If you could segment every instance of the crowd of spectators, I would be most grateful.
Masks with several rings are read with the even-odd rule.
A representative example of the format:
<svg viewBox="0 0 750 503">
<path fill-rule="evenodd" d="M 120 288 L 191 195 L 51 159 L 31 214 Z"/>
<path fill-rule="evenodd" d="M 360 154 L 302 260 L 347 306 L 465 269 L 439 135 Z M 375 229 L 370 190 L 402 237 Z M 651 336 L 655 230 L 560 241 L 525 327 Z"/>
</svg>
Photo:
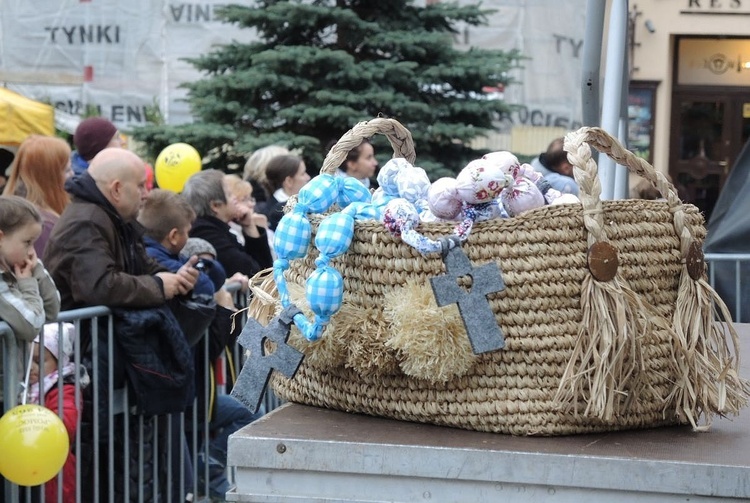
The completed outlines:
<svg viewBox="0 0 750 503">
<path fill-rule="evenodd" d="M 214 375 L 213 362 L 235 343 L 239 329 L 230 318 L 239 309 L 227 286 L 247 292 L 251 277 L 273 265 L 272 238 L 287 203 L 310 179 L 304 159 L 281 146 L 271 145 L 250 154 L 242 177 L 212 169 L 200 171 L 187 179 L 181 193 L 149 187 L 154 175 L 143 159 L 127 149 L 117 128 L 107 120 L 99 117 L 83 120 L 73 136 L 74 150 L 62 139 L 32 134 L 20 146 L 2 181 L 0 216 L 0 319 L 10 324 L 21 347 L 33 341 L 32 379 L 25 384 L 39 403 L 57 406 L 57 387 L 45 383 L 71 378 L 72 342 L 77 336 L 85 368 L 79 377 L 84 393 L 79 404 L 66 391 L 65 412 L 82 413 L 81 432 L 74 431 L 78 418 L 66 422 L 71 439 L 83 433 L 106 408 L 107 397 L 101 398 L 105 403 L 93 403 L 87 378 L 100 379 L 111 371 L 116 385 L 127 386 L 132 392 L 138 414 L 190 413 L 194 398 L 205 394 L 204 372 Z M 230 486 L 225 473 L 228 434 L 258 418 L 228 394 L 213 396 L 209 403 L 198 400 L 198 414 L 207 416 L 211 442 L 207 455 L 193 461 L 180 428 L 165 428 L 173 449 L 181 450 L 189 474 L 194 463 L 210 467 L 212 496 L 221 499 Z M 113 311 L 115 348 L 107 348 L 106 329 L 74 331 L 68 326 L 60 337 L 57 324 L 43 325 L 55 320 L 60 309 L 65 310 L 104 305 Z M 557 139 L 533 162 L 555 188 L 563 192 L 578 193 L 561 141 Z M 369 188 L 378 167 L 372 144 L 365 140 L 348 154 L 336 176 L 353 176 Z M 107 472 L 121 467 L 86 465 L 78 490 L 68 462 L 63 473 L 64 494 L 82 493 L 84 501 L 93 501 L 89 482 L 93 471 L 100 469 L 105 491 L 122 492 L 123 487 L 107 487 Z M 194 483 L 189 476 L 159 490 L 173 493 L 172 500 L 188 493 Z M 170 373 L 161 379 L 148 369 L 155 362 Z M 146 351 L 137 348 L 153 336 L 163 340 Z M 52 498 L 58 491 L 51 482 L 45 490 Z M 196 344 L 205 333 L 209 339 L 208 345 Z M 98 337 L 98 352 L 94 355 L 92 339 Z M 95 446 L 106 456 L 108 444 Z M 39 336 L 52 331 L 56 334 L 40 340 Z M 161 439 L 149 436 L 156 445 Z"/>
</svg>

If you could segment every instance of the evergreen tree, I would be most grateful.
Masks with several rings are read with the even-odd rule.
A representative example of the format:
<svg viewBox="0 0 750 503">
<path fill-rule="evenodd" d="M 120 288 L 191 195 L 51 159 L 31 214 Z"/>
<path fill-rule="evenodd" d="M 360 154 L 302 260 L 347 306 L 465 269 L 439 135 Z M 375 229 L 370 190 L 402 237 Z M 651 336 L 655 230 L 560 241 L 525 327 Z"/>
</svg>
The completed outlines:
<svg viewBox="0 0 750 503">
<path fill-rule="evenodd" d="M 379 116 L 399 119 L 412 133 L 417 154 L 417 165 L 426 169 L 432 179 L 457 173 L 468 161 L 482 155 L 469 147 L 472 139 L 493 128 L 493 121 L 509 111 L 510 106 L 501 100 L 489 99 L 481 88 L 510 84 L 510 70 L 520 64 L 520 53 L 473 49 L 464 52 L 453 48 L 456 22 L 478 25 L 486 22 L 486 13 L 478 5 L 462 6 L 445 2 L 417 8 L 411 0 L 311 0 L 302 1 L 258 0 L 252 6 L 227 5 L 216 13 L 224 21 L 255 29 L 260 40 L 249 43 L 234 42 L 188 61 L 207 75 L 205 79 L 185 84 L 196 123 L 182 126 L 146 126 L 133 134 L 149 146 L 152 158 L 165 146 L 176 141 L 189 142 L 205 155 L 213 147 L 211 166 L 221 169 L 242 169 L 245 155 L 260 147 L 274 143 L 301 150 L 309 166 L 320 167 L 328 146 L 356 123 Z M 381 166 L 393 153 L 385 138 L 373 138 Z"/>
</svg>

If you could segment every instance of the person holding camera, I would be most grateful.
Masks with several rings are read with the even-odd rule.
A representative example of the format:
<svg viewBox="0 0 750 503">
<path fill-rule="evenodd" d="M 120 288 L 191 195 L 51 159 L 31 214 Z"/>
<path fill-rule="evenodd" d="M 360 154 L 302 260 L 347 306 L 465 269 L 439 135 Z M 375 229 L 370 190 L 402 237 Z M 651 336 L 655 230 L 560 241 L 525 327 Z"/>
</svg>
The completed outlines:
<svg viewBox="0 0 750 503">
<path fill-rule="evenodd" d="M 148 194 L 137 220 L 145 229 L 144 240 L 148 254 L 168 270 L 177 270 L 190 260 L 197 260 L 193 266 L 200 271 L 193 293 L 193 299 L 213 298 L 213 313 L 210 324 L 204 325 L 183 307 L 175 313 L 186 334 L 200 325 L 200 337 L 208 333 L 208 355 L 204 343 L 191 336 L 194 355 L 197 414 L 200 419 L 207 416 L 211 440 L 207 449 L 200 449 L 198 459 L 192 460 L 199 464 L 198 474 L 204 474 L 202 466 L 207 462 L 209 466 L 209 488 L 212 496 L 222 497 L 231 487 L 226 476 L 226 454 L 229 435 L 261 415 L 254 415 L 232 396 L 216 394 L 212 386 L 206 394 L 205 377 L 208 372 L 210 382 L 215 382 L 213 362 L 222 354 L 226 347 L 234 345 L 241 326 L 231 330 L 231 315 L 237 310 L 231 293 L 223 288 L 227 280 L 223 267 L 215 259 L 216 251 L 210 244 L 200 239 L 187 237 L 196 214 L 184 197 L 171 191 L 155 189 Z M 185 327 L 180 318 L 191 320 L 194 327 Z M 243 276 L 236 274 L 230 279 L 242 283 Z M 196 426 L 200 430 L 204 423 L 201 419 Z M 189 448 L 185 456 L 191 456 Z M 208 394 L 208 404 L 204 397 Z M 189 411 L 187 417 L 193 416 Z"/>
</svg>

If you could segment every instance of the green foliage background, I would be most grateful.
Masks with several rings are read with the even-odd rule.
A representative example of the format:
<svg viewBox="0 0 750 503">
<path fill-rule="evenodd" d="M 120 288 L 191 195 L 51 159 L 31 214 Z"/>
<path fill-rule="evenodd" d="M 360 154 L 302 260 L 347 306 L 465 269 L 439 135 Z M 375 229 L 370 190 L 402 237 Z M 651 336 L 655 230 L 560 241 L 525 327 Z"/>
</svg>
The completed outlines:
<svg viewBox="0 0 750 503">
<path fill-rule="evenodd" d="M 474 49 L 459 52 L 452 45 L 457 23 L 483 24 L 488 13 L 478 5 L 462 6 L 443 2 L 419 8 L 410 0 L 348 0 L 278 1 L 268 0 L 245 5 L 228 5 L 215 12 L 220 19 L 255 31 L 261 40 L 250 42 L 236 41 L 189 61 L 206 76 L 200 80 L 185 83 L 195 123 L 175 126 L 152 124 L 135 130 L 133 136 L 147 147 L 146 157 L 152 159 L 167 145 L 180 141 L 194 145 L 204 156 L 204 165 L 228 171 L 241 170 L 247 156 L 255 149 L 271 144 L 281 144 L 300 151 L 309 167 L 320 168 L 328 145 L 358 122 L 380 116 L 396 118 L 410 130 L 416 143 L 417 165 L 425 168 L 432 179 L 457 173 L 466 163 L 484 153 L 470 149 L 471 140 L 493 128 L 493 122 L 511 110 L 505 101 L 488 99 L 482 87 L 511 84 L 510 70 L 521 65 L 521 53 Z M 392 153 L 385 138 L 373 138 L 381 166 Z"/>
</svg>

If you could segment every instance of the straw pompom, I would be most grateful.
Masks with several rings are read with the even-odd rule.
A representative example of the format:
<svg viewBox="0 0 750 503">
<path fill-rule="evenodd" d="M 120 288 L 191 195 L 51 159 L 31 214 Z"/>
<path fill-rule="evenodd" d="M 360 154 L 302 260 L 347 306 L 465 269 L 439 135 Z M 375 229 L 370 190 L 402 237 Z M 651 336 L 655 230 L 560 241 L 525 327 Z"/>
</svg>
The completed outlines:
<svg viewBox="0 0 750 503">
<path fill-rule="evenodd" d="M 384 307 L 384 313 L 391 328 L 391 335 L 386 345 L 396 351 L 399 357 L 401 370 L 407 375 L 437 383 L 443 383 L 466 374 L 475 363 L 477 359 L 473 352 L 457 307 L 453 305 L 442 308 L 436 305 L 434 295 L 428 284 L 419 284 L 410 280 L 405 286 L 395 289 L 391 295 L 387 296 Z"/>
<path fill-rule="evenodd" d="M 278 305 L 278 293 L 273 276 L 273 270 L 269 268 L 261 271 L 251 278 L 249 282 L 249 289 L 252 294 L 251 299 L 247 308 L 247 316 L 256 320 L 260 323 L 265 326 L 277 315 L 280 308 Z"/>
<path fill-rule="evenodd" d="M 338 327 L 337 334 L 345 334 L 348 352 L 346 360 L 346 366 L 353 369 L 363 376 L 380 376 L 391 375 L 398 370 L 398 363 L 395 352 L 386 347 L 386 343 L 390 334 L 389 327 L 381 310 L 372 308 L 354 308 L 345 302 L 341 310 L 335 317 Z"/>
</svg>

